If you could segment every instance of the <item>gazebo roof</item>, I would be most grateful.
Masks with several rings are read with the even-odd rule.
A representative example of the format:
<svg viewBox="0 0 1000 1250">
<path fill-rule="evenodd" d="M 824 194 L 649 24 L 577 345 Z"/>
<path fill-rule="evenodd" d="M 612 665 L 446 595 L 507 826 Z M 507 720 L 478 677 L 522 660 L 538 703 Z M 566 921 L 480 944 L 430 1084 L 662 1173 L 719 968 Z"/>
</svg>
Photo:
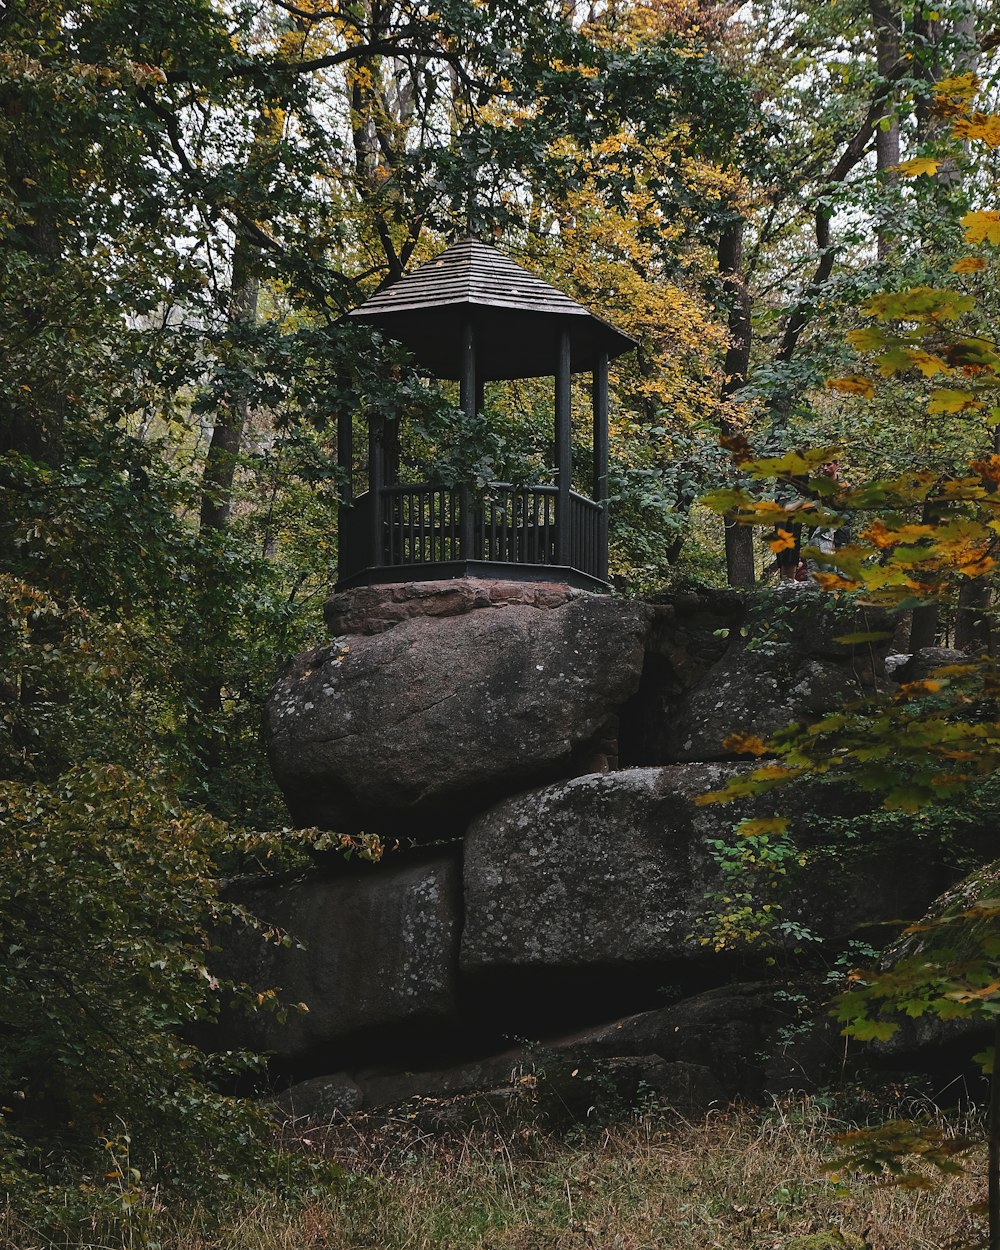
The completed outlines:
<svg viewBox="0 0 1000 1250">
<path fill-rule="evenodd" d="M 536 276 L 499 251 L 469 236 L 445 249 L 438 257 L 381 291 L 351 312 L 350 316 L 371 323 L 405 345 L 434 376 L 454 380 L 460 376 L 462 325 L 471 312 L 476 331 L 476 375 L 483 380 L 553 375 L 555 368 L 556 331 L 569 329 L 573 372 L 592 369 L 601 352 L 613 359 L 635 346 L 635 341 L 561 291 Z"/>
</svg>

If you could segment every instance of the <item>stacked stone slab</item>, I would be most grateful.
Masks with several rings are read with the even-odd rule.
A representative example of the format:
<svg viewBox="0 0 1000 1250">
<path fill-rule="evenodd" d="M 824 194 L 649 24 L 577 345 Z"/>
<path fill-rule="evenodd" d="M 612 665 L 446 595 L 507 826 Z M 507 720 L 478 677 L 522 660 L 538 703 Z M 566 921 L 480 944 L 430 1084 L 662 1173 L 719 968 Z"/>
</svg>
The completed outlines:
<svg viewBox="0 0 1000 1250">
<path fill-rule="evenodd" d="M 762 807 L 701 806 L 695 799 L 744 767 L 721 745 L 729 732 L 766 733 L 792 718 L 812 716 L 877 686 L 885 678 L 877 652 L 835 641 L 874 622 L 845 618 L 808 591 L 749 608 L 734 592 L 704 592 L 649 606 L 549 585 L 463 581 L 368 588 L 332 598 L 326 609 L 334 641 L 293 661 L 271 693 L 266 714 L 272 764 L 296 822 L 344 832 L 365 831 L 424 846 L 415 859 L 400 850 L 375 866 L 322 865 L 299 879 L 234 883 L 232 895 L 302 944 L 262 948 L 250 934 L 226 941 L 226 962 L 309 1011 L 235 1027 L 234 1037 L 278 1055 L 286 1072 L 314 1078 L 336 1071 L 336 1082 L 309 1088 L 321 1100 L 341 1088 L 345 1107 L 386 1100 L 386 1090 L 435 1086 L 427 1074 L 399 1083 L 391 1069 L 502 1047 L 505 1012 L 518 1008 L 518 1031 L 606 1062 L 628 1056 L 678 1088 L 746 1093 L 768 1079 L 763 1062 L 735 1074 L 732 1030 L 698 1027 L 684 1047 L 666 1041 L 727 1009 L 698 996 L 732 977 L 732 967 L 705 942 L 706 896 L 724 888 L 711 844 L 730 841 L 735 820 Z M 934 854 L 910 855 L 908 874 L 900 875 L 890 847 L 841 879 L 821 857 L 802 877 L 788 910 L 818 933 L 842 936 L 866 923 L 919 912 L 942 884 Z M 859 816 L 869 799 L 822 785 L 792 796 L 793 830 L 801 845 L 819 848 L 831 815 Z M 593 1031 L 624 1011 L 634 984 L 639 1009 L 665 981 L 675 985 L 668 1031 L 636 1015 Z M 787 1019 L 761 1007 L 757 1026 L 739 1026 L 758 1050 Z M 743 1019 L 761 994 L 726 990 Z M 604 1038 L 596 1054 L 575 1031 L 584 1026 Z M 703 1077 L 657 1065 L 694 1063 L 706 1070 Z"/>
</svg>

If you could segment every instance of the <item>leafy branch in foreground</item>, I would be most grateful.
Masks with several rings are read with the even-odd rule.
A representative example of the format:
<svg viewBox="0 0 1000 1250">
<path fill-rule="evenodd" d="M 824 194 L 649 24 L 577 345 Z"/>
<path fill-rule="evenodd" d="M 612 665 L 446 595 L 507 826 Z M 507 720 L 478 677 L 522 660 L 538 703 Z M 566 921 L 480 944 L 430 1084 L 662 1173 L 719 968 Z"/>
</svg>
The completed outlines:
<svg viewBox="0 0 1000 1250">
<path fill-rule="evenodd" d="M 136 1221 L 176 1198 L 230 1195 L 262 1181 L 278 1184 L 282 1175 L 265 1114 L 251 1101 L 230 1096 L 236 1078 L 257 1066 L 255 1056 L 239 1053 L 206 1054 L 188 1040 L 193 1029 L 213 1020 L 221 999 L 249 997 L 246 987 L 220 982 L 208 967 L 214 932 L 225 923 L 254 921 L 222 899 L 214 858 L 224 830 L 210 817 L 178 807 L 163 787 L 116 766 L 79 766 L 52 784 L 7 782 L 0 784 L 0 1189 L 40 1234 L 66 1236 L 80 1223 L 126 1215 Z M 276 932 L 261 939 L 288 940 Z"/>
<path fill-rule="evenodd" d="M 736 462 L 753 485 L 718 491 L 707 501 L 714 509 L 746 525 L 774 529 L 770 544 L 776 552 L 788 545 L 794 525 L 816 532 L 853 525 L 856 538 L 833 551 L 806 545 L 816 590 L 850 595 L 858 605 L 902 614 L 973 586 L 984 604 L 1000 538 L 1000 343 L 970 284 L 995 269 L 1000 240 L 1000 212 L 988 209 L 968 211 L 961 220 L 966 243 L 981 250 L 953 263 L 954 286 L 918 286 L 874 295 L 860 309 L 871 323 L 850 333 L 850 344 L 867 358 L 866 369 L 827 381 L 827 389 L 854 402 L 871 400 L 884 382 L 901 376 L 923 401 L 923 418 L 980 421 L 990 444 L 963 469 L 920 466 L 889 478 L 849 486 L 830 470 L 840 451 L 828 447 L 759 459 L 739 437 L 727 442 Z M 884 794 L 884 807 L 913 812 L 936 799 L 956 794 L 1000 767 L 1000 670 L 987 640 L 981 653 L 811 722 L 789 725 L 766 741 L 745 733 L 728 738 L 726 748 L 763 761 L 698 801 L 708 804 L 761 793 L 804 775 L 840 773 L 865 790 Z M 995 1027 L 996 1045 L 978 1058 L 992 1075 L 989 1139 L 989 1250 L 1000 1249 L 1000 1077 L 994 1061 L 1000 1044 L 1000 901 L 989 896 L 944 900 L 937 915 L 909 928 L 878 969 L 850 973 L 850 987 L 833 1006 L 847 1036 L 886 1040 L 906 1017 L 977 1018 Z M 893 1123 L 843 1137 L 846 1162 L 917 1186 L 927 1178 L 908 1170 L 903 1160 L 913 1156 L 948 1173 L 972 1142 L 943 1139 L 919 1125 Z M 938 83 L 935 111 L 951 123 L 953 139 L 1000 147 L 1000 117 L 973 108 L 979 80 L 966 74 Z M 922 158 L 899 167 L 903 177 L 932 176 L 939 162 Z M 839 641 L 885 641 L 890 631 L 872 630 Z M 776 498 L 762 497 L 763 484 L 772 483 Z"/>
</svg>

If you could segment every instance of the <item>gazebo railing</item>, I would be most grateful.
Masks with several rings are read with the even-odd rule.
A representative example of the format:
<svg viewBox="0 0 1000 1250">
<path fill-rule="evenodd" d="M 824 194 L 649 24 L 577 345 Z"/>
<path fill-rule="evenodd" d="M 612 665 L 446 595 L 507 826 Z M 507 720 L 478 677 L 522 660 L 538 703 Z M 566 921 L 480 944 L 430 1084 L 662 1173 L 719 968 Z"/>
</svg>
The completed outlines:
<svg viewBox="0 0 1000 1250">
<path fill-rule="evenodd" d="M 565 565 L 599 581 L 607 577 L 602 555 L 606 550 L 604 507 L 573 491 L 568 494 L 568 516 L 559 516 L 559 488 L 547 485 L 516 486 L 508 483 L 492 483 L 480 494 L 467 489 L 431 484 L 410 484 L 385 487 L 377 494 L 377 517 L 371 493 L 358 496 L 351 507 L 340 510 L 340 581 L 345 581 L 368 570 L 402 569 L 410 577 L 421 567 L 473 562 L 536 566 Z"/>
</svg>

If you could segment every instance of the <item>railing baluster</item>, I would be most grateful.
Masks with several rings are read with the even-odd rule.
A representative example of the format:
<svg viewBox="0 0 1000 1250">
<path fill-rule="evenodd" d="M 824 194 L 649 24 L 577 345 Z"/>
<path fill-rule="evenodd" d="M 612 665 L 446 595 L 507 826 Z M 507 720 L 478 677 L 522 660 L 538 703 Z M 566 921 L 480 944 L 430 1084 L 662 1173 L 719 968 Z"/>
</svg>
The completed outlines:
<svg viewBox="0 0 1000 1250">
<path fill-rule="evenodd" d="M 416 497 L 412 491 L 407 494 L 407 564 L 414 564 L 417 559 L 417 540 L 416 536 L 417 520 L 415 511 Z"/>
<path fill-rule="evenodd" d="M 488 495 L 476 504 L 469 491 L 428 484 L 385 487 L 378 493 L 359 496 L 342 516 L 339 536 L 341 581 L 356 575 L 370 564 L 397 567 L 468 560 L 513 564 L 553 565 L 557 559 L 556 545 L 572 567 L 592 577 L 606 580 L 606 506 L 571 491 L 567 501 L 554 486 L 521 487 L 508 483 L 492 483 Z M 373 551 L 369 542 L 377 535 L 377 545 Z"/>
</svg>

